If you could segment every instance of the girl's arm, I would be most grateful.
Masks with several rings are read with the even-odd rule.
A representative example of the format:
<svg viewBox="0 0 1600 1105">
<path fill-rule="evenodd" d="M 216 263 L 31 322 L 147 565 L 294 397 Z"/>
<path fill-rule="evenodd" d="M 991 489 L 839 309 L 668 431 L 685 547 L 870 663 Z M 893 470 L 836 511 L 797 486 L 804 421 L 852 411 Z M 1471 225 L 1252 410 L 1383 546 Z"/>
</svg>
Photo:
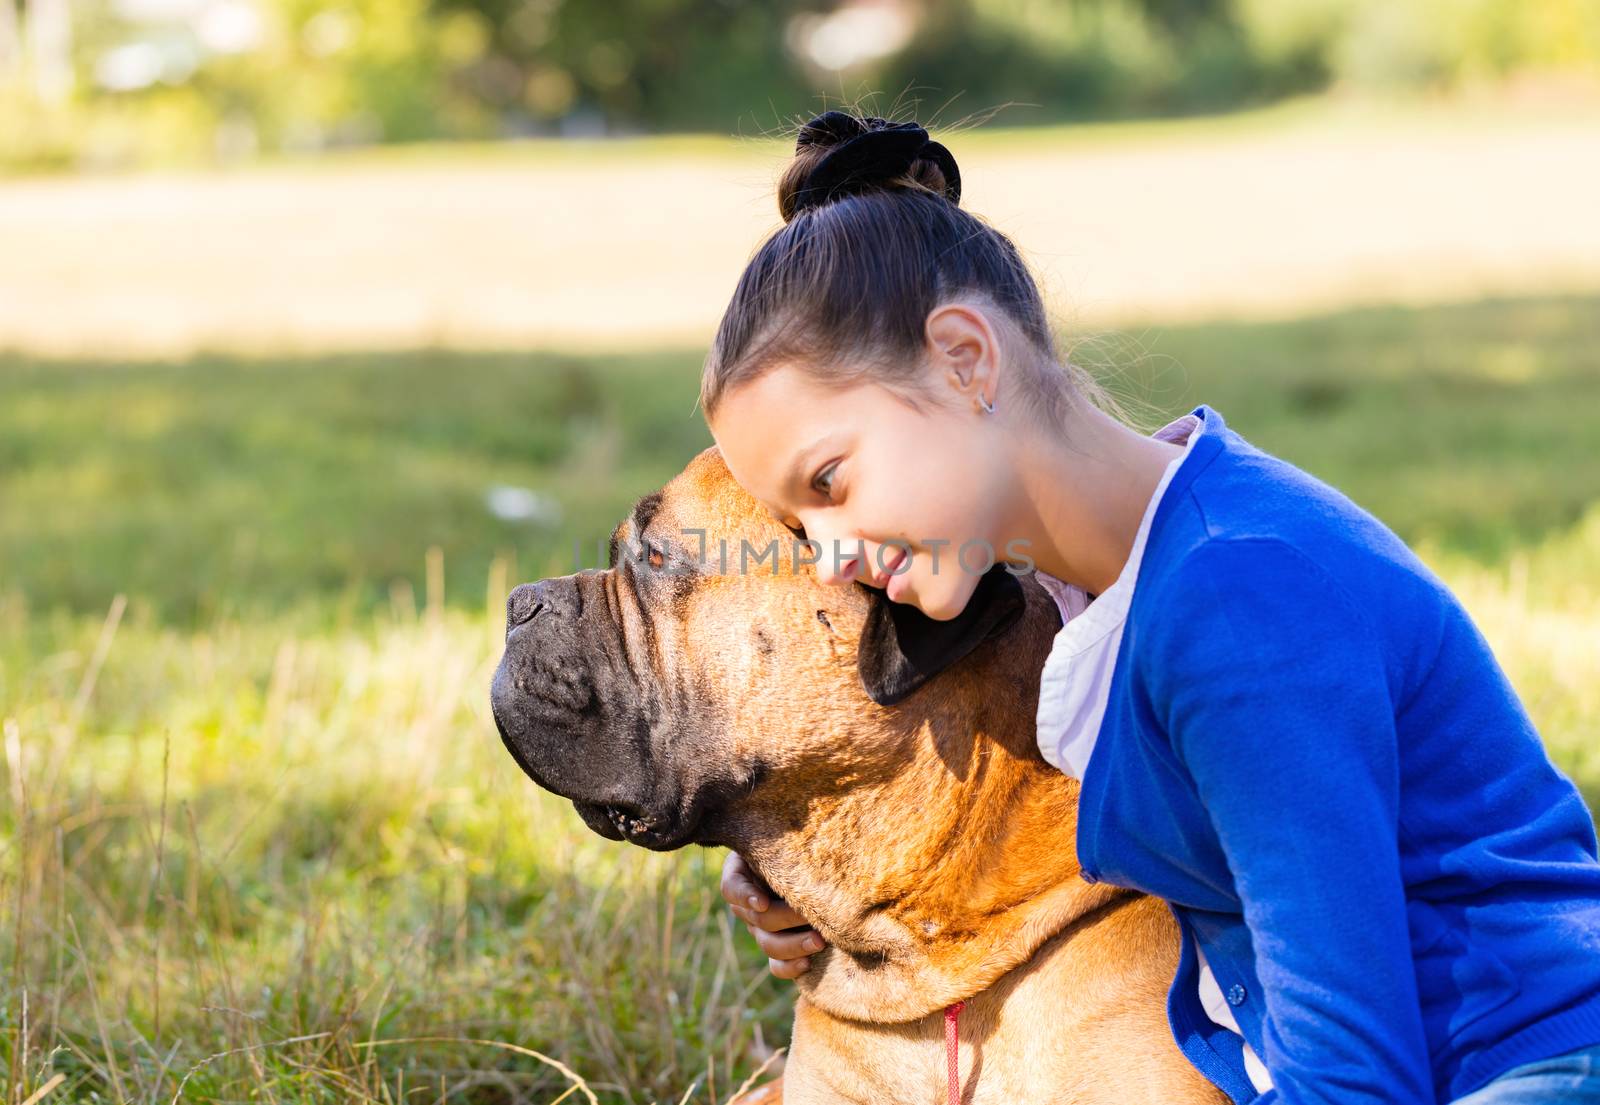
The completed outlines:
<svg viewBox="0 0 1600 1105">
<path fill-rule="evenodd" d="M 1370 1102 L 1433 1103 L 1435 1097 L 1416 984 L 1397 838 L 1399 771 L 1394 704 L 1374 628 L 1329 575 L 1292 546 L 1275 539 L 1212 539 L 1189 554 L 1159 595 L 1164 616 L 1141 646 L 1141 662 L 1157 713 L 1198 790 L 1234 876 L 1264 993 L 1246 995 L 1265 1009 L 1263 1058 L 1275 1085 L 1255 1105 Z"/>
</svg>

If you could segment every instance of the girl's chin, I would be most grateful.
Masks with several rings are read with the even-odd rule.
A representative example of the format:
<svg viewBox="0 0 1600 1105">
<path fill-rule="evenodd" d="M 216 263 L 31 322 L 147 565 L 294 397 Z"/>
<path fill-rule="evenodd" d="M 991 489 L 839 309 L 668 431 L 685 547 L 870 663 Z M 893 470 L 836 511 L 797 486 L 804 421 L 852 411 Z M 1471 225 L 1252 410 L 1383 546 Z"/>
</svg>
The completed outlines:
<svg viewBox="0 0 1600 1105">
<path fill-rule="evenodd" d="M 924 595 L 914 586 L 901 584 L 893 590 L 886 589 L 886 595 L 893 601 L 908 603 L 915 606 L 931 619 L 942 621 L 953 619 L 961 613 L 971 593 L 970 587 L 964 595 L 937 592 L 930 595 Z"/>
</svg>

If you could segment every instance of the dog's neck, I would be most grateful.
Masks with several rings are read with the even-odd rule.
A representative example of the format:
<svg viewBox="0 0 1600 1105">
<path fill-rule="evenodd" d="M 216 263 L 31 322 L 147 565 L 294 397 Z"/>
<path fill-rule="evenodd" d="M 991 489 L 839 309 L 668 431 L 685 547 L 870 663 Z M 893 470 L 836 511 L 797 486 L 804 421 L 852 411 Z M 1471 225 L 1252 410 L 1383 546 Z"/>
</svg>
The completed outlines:
<svg viewBox="0 0 1600 1105">
<path fill-rule="evenodd" d="M 1014 703 L 1003 707 L 1006 724 L 996 727 L 992 718 L 932 712 L 909 724 L 900 748 L 885 748 L 883 729 L 874 730 L 874 762 L 827 766 L 834 782 L 823 801 L 815 793 L 787 809 L 774 809 L 739 847 L 771 885 L 829 942 L 797 982 L 806 998 L 835 1016 L 884 1023 L 913 1020 L 982 991 L 1030 958 L 1046 940 L 1129 893 L 1114 887 L 1082 881 L 1075 846 L 1078 783 L 1045 763 L 1033 745 L 1032 714 L 1022 719 Z M 943 702 L 975 701 L 972 697 L 947 696 Z"/>
</svg>

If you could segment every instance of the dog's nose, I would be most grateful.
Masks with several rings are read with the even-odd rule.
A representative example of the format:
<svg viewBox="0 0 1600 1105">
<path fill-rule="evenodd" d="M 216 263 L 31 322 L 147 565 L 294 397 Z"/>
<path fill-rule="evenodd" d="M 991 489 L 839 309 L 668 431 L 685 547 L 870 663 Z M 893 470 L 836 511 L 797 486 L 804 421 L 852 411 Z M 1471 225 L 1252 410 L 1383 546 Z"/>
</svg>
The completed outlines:
<svg viewBox="0 0 1600 1105">
<path fill-rule="evenodd" d="M 582 588 L 597 578 L 603 578 L 606 573 L 597 570 L 590 572 L 544 579 L 516 586 L 508 596 L 506 608 L 506 634 L 542 614 L 562 620 L 576 620 L 582 615 L 585 606 Z"/>
<path fill-rule="evenodd" d="M 542 600 L 540 583 L 525 583 L 514 588 L 508 597 L 506 611 L 506 623 L 507 631 L 532 619 L 546 603 Z"/>
</svg>

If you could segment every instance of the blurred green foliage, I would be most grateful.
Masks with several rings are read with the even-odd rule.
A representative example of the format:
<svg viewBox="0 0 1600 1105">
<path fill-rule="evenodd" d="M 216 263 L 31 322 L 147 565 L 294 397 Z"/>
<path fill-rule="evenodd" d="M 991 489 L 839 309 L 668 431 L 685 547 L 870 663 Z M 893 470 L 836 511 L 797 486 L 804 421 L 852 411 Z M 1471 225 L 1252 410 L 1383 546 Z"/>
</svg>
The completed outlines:
<svg viewBox="0 0 1600 1105">
<path fill-rule="evenodd" d="M 1024 120 L 1181 113 L 1228 108 L 1337 87 L 1375 91 L 1444 90 L 1526 71 L 1594 71 L 1600 60 L 1600 1 L 1556 0 L 1527 5 L 1510 0 L 1087 0 L 1056 4 L 1022 0 L 932 0 L 917 37 L 876 76 L 883 87 L 898 88 L 913 82 L 961 93 L 969 108 L 1016 99 L 1040 107 Z"/>
<path fill-rule="evenodd" d="M 959 115 L 1014 104 L 1008 123 L 1220 110 L 1335 87 L 1387 92 L 1449 89 L 1530 71 L 1600 73 L 1600 0 L 1066 0 L 906 0 L 899 10 L 905 34 L 836 29 L 833 39 L 882 37 L 878 52 L 862 41 L 850 60 L 829 59 L 815 48 L 816 30 L 837 7 L 833 0 L 607 0 L 178 0 L 153 6 L 140 0 L 0 0 L 0 166 L 32 170 L 152 161 L 229 161 L 267 153 L 386 141 L 651 131 L 772 132 L 796 116 L 881 88 L 898 99 L 874 110 L 895 112 L 908 94 L 932 110 L 954 99 Z M 66 12 L 67 35 L 34 35 L 29 25 Z"/>
</svg>

